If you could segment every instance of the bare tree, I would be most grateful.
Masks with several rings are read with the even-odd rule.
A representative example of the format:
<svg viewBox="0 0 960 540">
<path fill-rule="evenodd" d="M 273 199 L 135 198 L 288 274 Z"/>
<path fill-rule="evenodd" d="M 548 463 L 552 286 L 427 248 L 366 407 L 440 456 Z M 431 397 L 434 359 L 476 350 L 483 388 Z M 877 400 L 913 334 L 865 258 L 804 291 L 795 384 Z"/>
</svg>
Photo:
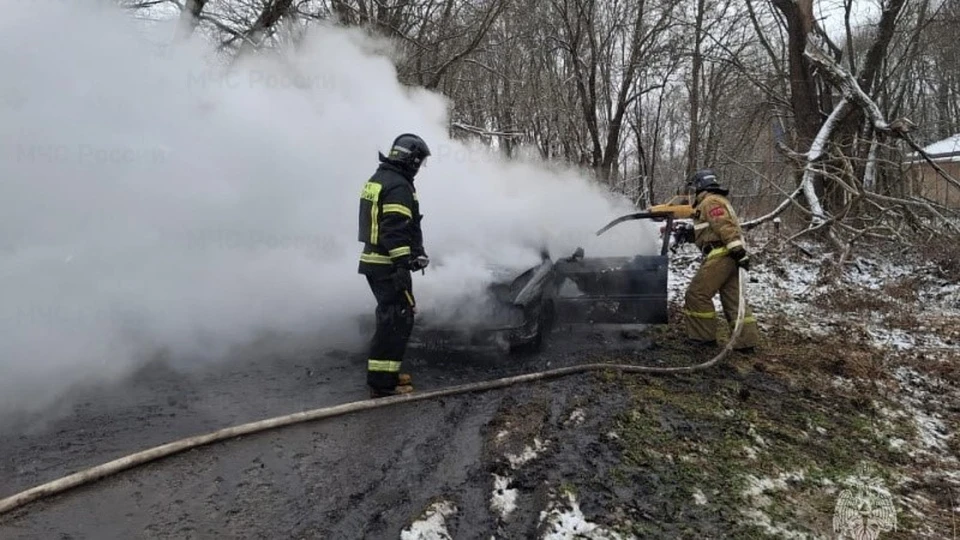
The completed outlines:
<svg viewBox="0 0 960 540">
<path fill-rule="evenodd" d="M 785 211 L 838 242 L 847 241 L 881 213 L 922 224 L 950 214 L 917 198 L 903 178 L 901 160 L 925 143 L 960 131 L 960 48 L 953 34 L 960 17 L 960 0 L 883 0 L 874 21 L 856 20 L 853 0 L 834 0 L 842 17 L 842 38 L 834 41 L 815 19 L 821 3 L 814 0 L 692 0 L 350 0 L 159 0 L 180 8 L 179 39 L 199 33 L 215 42 L 228 60 L 250 51 L 295 43 L 316 20 L 360 28 L 396 43 L 395 59 L 402 82 L 429 88 L 454 98 L 450 133 L 486 141 L 509 157 L 528 147 L 544 159 L 569 162 L 594 172 L 597 179 L 644 206 L 671 194 L 683 177 L 702 165 L 719 168 L 743 206 L 760 216 L 753 226 Z M 133 9 L 147 9 L 157 2 L 120 0 Z M 956 182 L 943 170 L 944 182 Z"/>
</svg>

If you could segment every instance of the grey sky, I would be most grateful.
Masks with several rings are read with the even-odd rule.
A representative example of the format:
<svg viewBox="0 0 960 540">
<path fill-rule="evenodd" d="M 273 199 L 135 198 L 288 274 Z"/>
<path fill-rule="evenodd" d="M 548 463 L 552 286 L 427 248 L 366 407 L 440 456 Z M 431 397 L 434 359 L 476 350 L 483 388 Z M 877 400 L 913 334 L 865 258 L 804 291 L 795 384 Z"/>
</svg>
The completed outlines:
<svg viewBox="0 0 960 540">
<path fill-rule="evenodd" d="M 821 24 L 832 38 L 837 39 L 844 37 L 844 0 L 819 0 L 814 3 L 815 13 Z M 853 0 L 852 17 L 852 26 L 868 24 L 874 22 L 880 11 L 879 0 Z"/>
</svg>

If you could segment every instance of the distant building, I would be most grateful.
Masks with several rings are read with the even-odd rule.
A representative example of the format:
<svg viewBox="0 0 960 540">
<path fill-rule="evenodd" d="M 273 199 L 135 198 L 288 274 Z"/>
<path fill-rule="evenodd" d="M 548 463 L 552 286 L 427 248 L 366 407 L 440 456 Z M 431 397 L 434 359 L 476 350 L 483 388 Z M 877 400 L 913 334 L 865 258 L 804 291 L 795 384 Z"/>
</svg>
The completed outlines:
<svg viewBox="0 0 960 540">
<path fill-rule="evenodd" d="M 946 180 L 925 160 L 918 153 L 914 153 L 909 156 L 907 164 L 907 173 L 914 187 L 914 192 L 919 196 L 946 207 L 960 209 L 960 189 Z M 939 166 L 955 179 L 960 180 L 960 133 L 946 139 L 927 146 L 924 150 L 932 159 Z"/>
</svg>

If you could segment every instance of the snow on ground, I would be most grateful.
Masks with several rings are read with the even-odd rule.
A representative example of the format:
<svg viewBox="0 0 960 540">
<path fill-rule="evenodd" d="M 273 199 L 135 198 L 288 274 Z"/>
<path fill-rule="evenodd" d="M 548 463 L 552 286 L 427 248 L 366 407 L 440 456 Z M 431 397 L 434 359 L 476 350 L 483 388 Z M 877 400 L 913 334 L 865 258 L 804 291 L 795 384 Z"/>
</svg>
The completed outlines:
<svg viewBox="0 0 960 540">
<path fill-rule="evenodd" d="M 545 508 L 540 513 L 541 540 L 591 539 L 596 540 L 621 540 L 623 537 L 587 520 L 580 508 L 575 495 L 568 491 L 562 489 L 559 493 L 553 492 Z M 502 522 L 506 521 L 517 507 L 519 494 L 518 490 L 510 487 L 513 479 L 510 475 L 493 474 L 493 492 L 490 498 L 490 506 Z M 532 442 L 525 444 L 519 453 L 504 452 L 503 457 L 513 471 L 517 471 L 538 459 L 550 445 L 550 441 L 534 436 Z M 578 408 L 573 410 L 564 424 L 569 427 L 577 427 L 585 421 L 585 414 L 583 409 Z M 496 441 L 503 445 L 511 435 L 519 435 L 503 429 L 496 436 Z"/>
<path fill-rule="evenodd" d="M 823 279 L 823 272 L 831 267 L 828 254 L 812 258 L 795 258 L 787 262 L 765 253 L 749 272 L 746 295 L 762 330 L 781 324 L 798 333 L 812 337 L 847 335 L 882 350 L 924 352 L 939 360 L 960 354 L 960 284 L 936 277 L 933 266 L 908 261 L 895 262 L 878 258 L 853 257 L 838 283 Z M 700 255 L 693 246 L 683 246 L 671 260 L 669 291 L 669 301 L 682 305 L 685 290 L 700 265 Z M 721 306 L 718 296 L 714 301 L 719 314 Z"/>
<path fill-rule="evenodd" d="M 546 448 L 548 443 L 542 442 L 539 438 L 535 438 L 532 445 L 527 445 L 520 454 L 509 454 L 505 456 L 514 470 L 529 462 L 537 458 L 542 451 Z"/>
<path fill-rule="evenodd" d="M 565 424 L 566 425 L 580 426 L 584 422 L 585 418 L 585 413 L 583 409 L 578 408 L 573 411 Z"/>
<path fill-rule="evenodd" d="M 894 375 L 901 387 L 902 396 L 900 402 L 903 411 L 912 416 L 924 447 L 913 450 L 910 455 L 915 457 L 923 453 L 935 452 L 937 456 L 949 450 L 948 443 L 952 435 L 944 423 L 938 410 L 944 410 L 956 403 L 960 396 L 956 390 L 949 391 L 944 382 L 907 367 L 899 367 L 894 370 Z"/>
<path fill-rule="evenodd" d="M 453 540 L 447 528 L 446 523 L 447 518 L 457 513 L 458 509 L 454 504 L 448 501 L 438 501 L 429 506 L 420 518 L 401 532 L 400 540 Z"/>
<path fill-rule="evenodd" d="M 880 258 L 854 257 L 838 280 L 827 280 L 824 272 L 832 267 L 827 255 L 783 260 L 768 256 L 757 257 L 746 291 L 763 331 L 780 326 L 807 338 L 828 337 L 834 345 L 840 337 L 861 351 L 877 350 L 877 357 L 890 363 L 892 401 L 875 400 L 881 423 L 891 429 L 907 420 L 916 427 L 915 435 L 888 438 L 889 447 L 927 465 L 918 470 L 903 470 L 898 485 L 916 481 L 941 482 L 960 487 L 960 464 L 951 449 L 952 427 L 948 414 L 952 403 L 960 402 L 960 389 L 925 368 L 942 364 L 942 360 L 960 357 L 960 285 L 938 278 L 934 268 L 910 261 L 896 262 Z M 494 436 L 508 470 L 492 475 L 491 509 L 503 522 L 510 518 L 517 508 L 521 494 L 514 488 L 512 472 L 531 465 L 550 445 L 550 441 L 520 432 L 509 424 Z M 746 504 L 742 509 L 745 520 L 780 538 L 808 538 L 809 534 L 788 528 L 769 512 L 773 498 L 790 497 L 806 476 L 802 470 L 771 477 L 747 476 L 747 488 L 740 494 Z M 540 514 L 540 540 L 622 538 L 618 534 L 586 519 L 572 491 L 556 490 Z M 421 519 L 405 530 L 401 539 L 449 538 L 444 521 L 457 511 L 451 502 L 439 502 L 430 507 Z M 688 246 L 671 258 L 669 296 L 671 302 L 682 305 L 683 293 L 700 264 L 699 255 Z M 936 504 L 917 490 L 911 489 L 894 497 L 900 510 L 921 516 Z M 751 424 L 748 430 L 752 440 L 742 451 L 747 459 L 761 459 L 770 446 Z M 824 374 L 839 391 L 856 391 L 860 380 Z M 574 429 L 585 421 L 584 410 L 574 409 L 563 424 Z M 692 491 L 695 505 L 710 504 L 702 489 Z M 809 429 L 821 435 L 830 431 L 811 422 Z"/>
<path fill-rule="evenodd" d="M 740 511 L 749 522 L 775 537 L 781 538 L 800 539 L 811 538 L 808 534 L 790 530 L 774 522 L 765 510 L 773 503 L 769 495 L 776 492 L 790 491 L 791 485 L 804 481 L 805 475 L 803 471 L 781 473 L 775 478 L 763 478 L 752 475 L 747 476 L 748 486 L 741 495 L 751 505 Z"/>
<path fill-rule="evenodd" d="M 924 261 L 860 255 L 852 257 L 838 279 L 829 279 L 828 272 L 835 268 L 830 255 L 821 253 L 814 246 L 803 245 L 813 256 L 792 255 L 787 259 L 766 252 L 754 257 L 746 294 L 765 336 L 778 327 L 812 339 L 823 338 L 834 347 L 823 352 L 843 360 L 844 348 L 836 343 L 850 344 L 850 352 L 866 353 L 884 366 L 893 379 L 874 403 L 880 415 L 880 431 L 908 421 L 916 430 L 908 437 L 891 436 L 887 442 L 891 450 L 910 456 L 912 465 L 895 472 L 901 490 L 894 498 L 897 509 L 920 518 L 935 512 L 938 504 L 925 495 L 922 486 L 960 486 L 960 463 L 951 445 L 957 420 L 953 412 L 960 399 L 960 384 L 939 372 L 960 361 L 960 284 L 943 277 L 946 273 Z M 765 508 L 772 494 L 790 491 L 791 478 L 747 478 L 749 487 L 742 495 L 749 504 L 744 512 L 747 519 L 770 534 L 783 538 L 806 538 L 804 533 L 784 529 Z M 695 248 L 686 245 L 671 259 L 669 297 L 676 306 L 682 306 L 684 292 L 701 263 Z M 857 379 L 825 374 L 839 391 L 853 393 L 866 382 Z M 751 458 L 763 453 L 763 439 L 754 438 L 754 444 L 744 450 Z M 777 344 L 773 341 L 763 344 L 771 351 L 776 351 Z M 718 297 L 714 306 L 722 313 Z"/>
<path fill-rule="evenodd" d="M 493 474 L 494 488 L 490 500 L 491 509 L 499 516 L 501 520 L 506 520 L 517 507 L 518 490 L 509 488 L 513 480 L 512 476 L 504 476 Z M 535 437 L 532 444 L 527 444 L 519 454 L 504 453 L 504 458 L 509 462 L 511 470 L 516 470 L 537 459 L 550 443 Z M 497 436 L 497 441 L 501 442 L 508 437 L 510 433 L 502 430 Z"/>
<path fill-rule="evenodd" d="M 598 540 L 621 540 L 625 538 L 617 533 L 606 529 L 587 520 L 580 508 L 575 495 L 569 492 L 565 492 L 563 497 L 554 497 L 550 505 L 540 515 L 541 525 L 545 525 L 544 533 L 540 538 L 544 540 L 571 540 L 575 539 Z"/>
<path fill-rule="evenodd" d="M 516 508 L 517 504 L 518 490 L 509 488 L 512 478 L 494 474 L 494 490 L 491 499 L 491 507 L 502 520 L 506 520 Z"/>
</svg>

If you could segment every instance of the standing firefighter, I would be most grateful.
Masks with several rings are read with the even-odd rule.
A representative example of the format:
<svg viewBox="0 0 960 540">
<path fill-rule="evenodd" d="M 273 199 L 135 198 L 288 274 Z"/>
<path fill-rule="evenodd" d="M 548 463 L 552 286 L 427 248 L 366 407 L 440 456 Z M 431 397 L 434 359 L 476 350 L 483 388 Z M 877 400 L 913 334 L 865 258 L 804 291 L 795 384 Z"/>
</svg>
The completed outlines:
<svg viewBox="0 0 960 540">
<path fill-rule="evenodd" d="M 688 180 L 686 185 L 695 192 L 693 241 L 705 256 L 704 262 L 691 281 L 685 296 L 684 313 L 687 338 L 697 344 L 716 345 L 717 316 L 713 301 L 714 296 L 719 292 L 724 315 L 732 329 L 738 313 L 739 267 L 749 271 L 749 255 L 745 248 L 742 229 L 738 218 L 727 198 L 729 191 L 718 185 L 715 172 L 709 168 L 695 172 Z M 759 342 L 759 333 L 756 320 L 747 304 L 741 334 L 734 348 L 746 352 L 752 351 Z"/>
<path fill-rule="evenodd" d="M 379 153 L 380 166 L 361 191 L 359 214 L 359 239 L 364 245 L 359 264 L 359 273 L 364 274 L 376 300 L 376 329 L 370 345 L 367 372 L 367 381 L 372 398 L 413 392 L 410 375 L 400 373 L 401 365 L 413 327 L 416 302 L 412 290 L 412 272 L 426 268 L 429 262 L 423 246 L 418 198 L 413 184 L 414 178 L 431 152 L 419 135 L 402 134 L 394 140 L 388 156 Z"/>
</svg>

